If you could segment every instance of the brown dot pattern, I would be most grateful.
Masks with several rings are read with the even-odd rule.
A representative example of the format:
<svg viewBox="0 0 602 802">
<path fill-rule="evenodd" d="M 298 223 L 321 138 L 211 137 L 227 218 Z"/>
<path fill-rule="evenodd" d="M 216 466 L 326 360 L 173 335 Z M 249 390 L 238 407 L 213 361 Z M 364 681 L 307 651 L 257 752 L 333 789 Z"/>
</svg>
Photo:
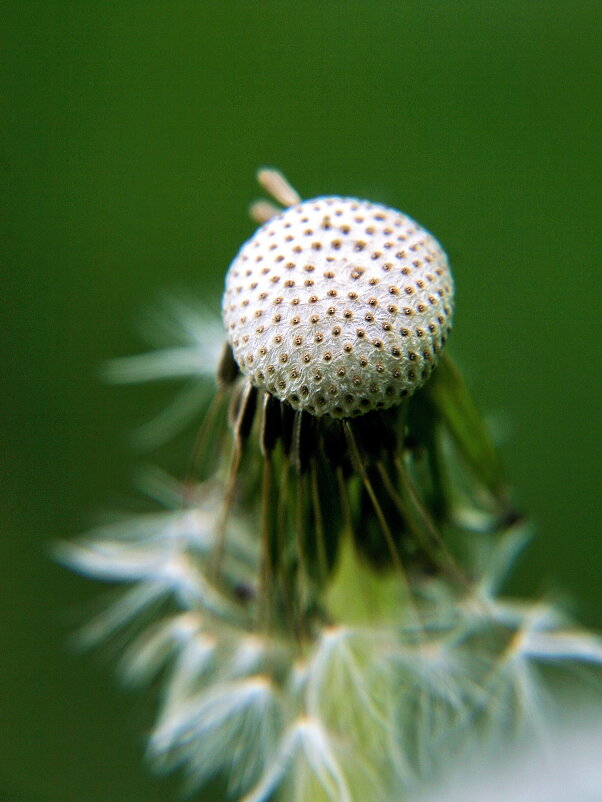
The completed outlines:
<svg viewBox="0 0 602 802">
<path fill-rule="evenodd" d="M 254 384 L 293 406 L 318 416 L 327 414 L 337 418 L 352 417 L 399 404 L 426 381 L 435 366 L 451 326 L 453 307 L 453 281 L 444 251 L 434 237 L 406 215 L 381 205 L 354 199 L 327 197 L 302 202 L 268 221 L 242 247 L 228 271 L 223 302 L 223 317 L 234 356 L 241 370 Z"/>
</svg>

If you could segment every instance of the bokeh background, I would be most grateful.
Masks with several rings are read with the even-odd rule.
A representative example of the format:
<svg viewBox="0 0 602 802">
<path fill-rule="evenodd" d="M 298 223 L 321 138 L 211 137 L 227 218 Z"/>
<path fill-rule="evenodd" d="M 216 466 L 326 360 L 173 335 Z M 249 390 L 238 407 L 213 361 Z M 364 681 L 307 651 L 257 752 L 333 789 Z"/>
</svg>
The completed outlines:
<svg viewBox="0 0 602 802">
<path fill-rule="evenodd" d="M 504 438 L 503 451 L 519 504 L 535 521 L 538 533 L 510 586 L 518 593 L 563 593 L 576 616 L 591 627 L 602 627 L 597 467 L 601 431 L 596 356 L 600 341 L 600 226 L 599 85 L 596 73 L 602 5 L 593 2 L 424 0 L 275 0 L 71 2 L 14 2 L 3 3 L 2 47 L 3 123 L 1 128 L 2 222 L 0 545 L 0 799 L 10 802 L 151 802 L 176 798 L 174 779 L 154 781 L 142 765 L 143 735 L 151 720 L 148 695 L 127 694 L 114 683 L 106 655 L 78 657 L 68 646 L 68 634 L 92 609 L 100 588 L 60 569 L 47 556 L 50 541 L 84 530 L 100 508 L 124 507 L 136 466 L 154 457 L 130 452 L 127 433 L 162 404 L 163 390 L 105 388 L 96 371 L 102 360 L 141 349 L 134 322 L 166 291 L 188 292 L 217 306 L 225 268 L 252 229 L 245 207 L 257 194 L 253 171 L 263 164 L 279 165 L 305 197 L 328 193 L 358 195 L 405 210 L 436 234 L 449 252 L 457 282 L 457 321 L 451 343 L 479 402 Z M 181 475 L 186 444 L 158 456 Z"/>
</svg>

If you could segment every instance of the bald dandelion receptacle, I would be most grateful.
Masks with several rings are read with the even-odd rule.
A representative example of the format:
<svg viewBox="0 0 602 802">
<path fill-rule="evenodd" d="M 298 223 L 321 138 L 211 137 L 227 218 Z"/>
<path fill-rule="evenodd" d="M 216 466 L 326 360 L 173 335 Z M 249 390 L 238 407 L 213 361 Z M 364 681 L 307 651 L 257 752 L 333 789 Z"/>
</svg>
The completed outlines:
<svg viewBox="0 0 602 802">
<path fill-rule="evenodd" d="M 450 328 L 453 303 L 453 283 L 445 253 L 435 238 L 407 216 L 384 206 L 348 198 L 324 197 L 299 203 L 267 221 L 242 248 L 227 273 L 222 315 L 236 362 L 254 384 L 297 409 L 338 418 L 355 417 L 371 410 L 393 407 L 426 382 L 436 363 Z"/>
<path fill-rule="evenodd" d="M 179 426 L 201 418 L 186 478 L 178 482 L 157 471 L 145 470 L 139 484 L 155 504 L 149 513 L 120 517 L 57 549 L 61 559 L 80 573 L 127 586 L 121 597 L 87 624 L 80 637 L 85 646 L 109 639 L 126 648 L 119 669 L 128 684 L 158 682 L 162 687 L 157 717 L 148 742 L 148 756 L 161 771 L 184 770 L 188 792 L 196 793 L 215 775 L 223 779 L 224 797 L 241 802 L 382 802 L 416 799 L 439 778 L 444 791 L 453 768 L 493 753 L 519 734 L 531 739 L 546 729 L 539 663 L 602 665 L 600 639 L 574 629 L 553 605 L 504 599 L 499 587 L 526 539 L 525 524 L 513 507 L 498 454 L 446 345 L 453 314 L 454 287 L 446 255 L 435 238 L 405 214 L 376 203 L 331 195 L 305 201 L 278 171 L 264 168 L 257 177 L 272 199 L 254 202 L 250 215 L 261 225 L 234 258 L 226 276 L 221 320 L 182 302 L 171 304 L 162 323 L 173 344 L 155 352 L 113 361 L 105 373 L 112 381 L 129 382 L 176 378 L 188 381 L 172 405 L 143 427 L 140 440 L 147 443 L 170 437 Z"/>
</svg>

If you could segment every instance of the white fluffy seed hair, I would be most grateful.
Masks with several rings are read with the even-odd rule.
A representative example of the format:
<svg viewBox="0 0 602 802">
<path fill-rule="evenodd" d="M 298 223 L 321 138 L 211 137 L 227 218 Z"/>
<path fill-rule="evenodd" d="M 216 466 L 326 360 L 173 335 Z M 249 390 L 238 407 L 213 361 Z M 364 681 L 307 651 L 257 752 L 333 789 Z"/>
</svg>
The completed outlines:
<svg viewBox="0 0 602 802">
<path fill-rule="evenodd" d="M 242 247 L 228 270 L 223 305 L 223 318 L 237 364 L 254 384 L 294 407 L 318 416 L 351 417 L 397 405 L 423 384 L 435 366 L 452 322 L 453 283 L 446 255 L 435 238 L 412 219 L 392 208 L 352 198 L 324 197 L 298 203 L 269 220 Z"/>
</svg>

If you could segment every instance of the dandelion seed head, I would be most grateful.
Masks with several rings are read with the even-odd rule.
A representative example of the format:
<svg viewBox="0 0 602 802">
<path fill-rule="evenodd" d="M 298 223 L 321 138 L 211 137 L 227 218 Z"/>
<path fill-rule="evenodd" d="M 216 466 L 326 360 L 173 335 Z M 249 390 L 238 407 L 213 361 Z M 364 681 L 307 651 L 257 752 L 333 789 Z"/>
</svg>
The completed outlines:
<svg viewBox="0 0 602 802">
<path fill-rule="evenodd" d="M 451 325 L 453 304 L 453 282 L 445 253 L 435 238 L 405 214 L 381 205 L 349 198 L 327 197 L 301 202 L 265 223 L 241 249 L 228 271 L 222 311 L 228 338 L 240 370 L 256 385 L 294 407 L 318 416 L 351 417 L 397 405 L 424 383 L 436 365 Z"/>
<path fill-rule="evenodd" d="M 175 304 L 165 322 L 170 341 L 158 352 L 113 362 L 106 377 L 123 382 L 184 378 L 189 383 L 170 410 L 145 426 L 145 440 L 169 433 L 207 406 L 194 456 L 208 455 L 183 484 L 155 472 L 145 472 L 143 489 L 163 511 L 122 517 L 54 550 L 74 571 L 123 586 L 121 597 L 89 623 L 80 639 L 85 646 L 107 639 L 123 652 L 118 664 L 122 678 L 130 684 L 155 682 L 162 687 L 147 754 L 161 770 L 182 769 L 191 793 L 219 774 L 227 781 L 226 797 L 239 802 L 268 802 L 276 798 L 300 802 L 387 802 L 408 795 L 486 745 L 493 749 L 521 728 L 546 729 L 541 663 L 602 666 L 602 641 L 573 627 L 553 605 L 503 598 L 499 590 L 526 538 L 520 518 L 502 536 L 501 529 L 513 520 L 495 455 L 458 373 L 445 355 L 433 381 L 399 415 L 394 408 L 424 383 L 437 363 L 451 324 L 454 288 L 446 257 L 436 239 L 405 215 L 376 203 L 328 196 L 303 202 L 277 170 L 262 170 L 258 181 L 285 210 L 261 201 L 250 209 L 261 227 L 241 249 L 228 271 L 222 313 L 230 347 L 223 348 L 223 331 L 187 305 Z M 476 529 L 483 535 L 464 546 L 459 539 L 461 529 Z M 475 477 L 465 475 L 459 459 L 465 458 Z"/>
</svg>

